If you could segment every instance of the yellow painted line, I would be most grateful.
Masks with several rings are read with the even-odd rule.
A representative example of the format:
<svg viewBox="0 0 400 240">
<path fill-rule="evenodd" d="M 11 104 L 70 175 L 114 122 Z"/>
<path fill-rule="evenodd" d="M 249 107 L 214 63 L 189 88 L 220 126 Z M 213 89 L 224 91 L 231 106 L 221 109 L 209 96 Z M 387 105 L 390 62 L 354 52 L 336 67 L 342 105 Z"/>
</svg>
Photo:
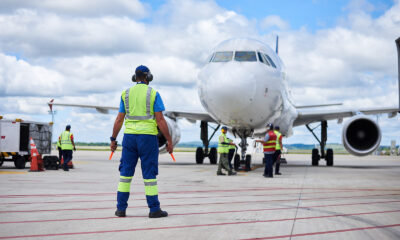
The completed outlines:
<svg viewBox="0 0 400 240">
<path fill-rule="evenodd" d="M 19 172 L 15 171 L 0 171 L 0 174 L 25 174 L 28 172 L 22 172 L 24 171 Z"/>
<path fill-rule="evenodd" d="M 3 152 L 3 155 L 6 157 L 10 156 L 5 152 Z"/>
<path fill-rule="evenodd" d="M 16 155 L 16 153 L 15 152 L 11 152 L 11 155 Z"/>
</svg>

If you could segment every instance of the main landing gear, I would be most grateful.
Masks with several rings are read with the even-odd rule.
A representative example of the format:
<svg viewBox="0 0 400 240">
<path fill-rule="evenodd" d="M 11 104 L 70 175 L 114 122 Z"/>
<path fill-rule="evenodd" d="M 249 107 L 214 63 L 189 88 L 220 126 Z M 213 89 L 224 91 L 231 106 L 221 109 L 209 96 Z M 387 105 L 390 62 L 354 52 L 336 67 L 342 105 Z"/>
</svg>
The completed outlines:
<svg viewBox="0 0 400 240">
<path fill-rule="evenodd" d="M 204 158 L 207 157 L 210 159 L 210 164 L 216 164 L 217 162 L 217 149 L 214 147 L 209 150 L 208 146 L 211 139 L 217 131 L 219 129 L 220 125 L 217 126 L 214 130 L 210 138 L 208 138 L 208 123 L 205 121 L 201 121 L 201 122 L 200 126 L 201 130 L 200 136 L 202 141 L 205 148 L 199 147 L 196 150 L 196 163 L 199 164 L 203 164 Z"/>
<path fill-rule="evenodd" d="M 318 149 L 314 148 L 312 151 L 312 165 L 314 166 L 318 166 L 320 158 L 321 159 L 325 159 L 326 161 L 327 166 L 333 166 L 333 150 L 329 148 L 329 149 L 326 150 L 326 154 L 325 151 L 326 144 L 327 138 L 327 121 L 321 121 L 321 138 L 319 139 L 314 132 L 314 131 L 318 126 L 314 128 L 310 128 L 309 124 L 306 124 L 307 129 L 311 132 L 319 143 L 320 145 L 321 154 L 320 155 Z"/>
<path fill-rule="evenodd" d="M 235 171 L 241 170 L 250 171 L 251 169 L 251 155 L 249 154 L 246 155 L 247 148 L 248 144 L 247 141 L 247 137 L 252 135 L 253 131 L 254 130 L 235 130 L 234 128 L 233 133 L 235 136 L 235 138 L 237 134 L 240 137 L 241 141 L 239 145 L 242 151 L 241 152 L 241 156 L 237 153 L 234 157 L 234 167 Z"/>
</svg>

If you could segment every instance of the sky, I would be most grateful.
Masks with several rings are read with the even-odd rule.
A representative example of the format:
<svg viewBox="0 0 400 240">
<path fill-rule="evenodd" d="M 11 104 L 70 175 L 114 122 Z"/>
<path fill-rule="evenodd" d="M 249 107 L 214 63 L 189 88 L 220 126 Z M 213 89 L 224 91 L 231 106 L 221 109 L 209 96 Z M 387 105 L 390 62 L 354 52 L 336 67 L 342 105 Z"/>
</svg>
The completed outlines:
<svg viewBox="0 0 400 240">
<path fill-rule="evenodd" d="M 212 0 L 206 1 L 188 0 L 150 1 L 128 0 L 57 1 L 51 0 L 0 0 L 0 117 L 51 122 L 47 101 L 54 98 L 56 102 L 113 106 L 118 107 L 122 90 L 132 86 L 131 77 L 137 65 L 145 64 L 150 68 L 154 76 L 152 86 L 159 91 L 167 110 L 204 111 L 197 95 L 197 75 L 206 62 L 212 48 L 224 40 L 235 37 L 250 37 L 262 41 L 274 49 L 276 36 L 280 35 L 279 54 L 286 67 L 293 99 L 300 105 L 343 102 L 340 108 L 353 109 L 373 107 L 398 107 L 397 58 L 394 40 L 400 37 L 400 0 L 311 0 L 297 1 L 293 0 L 267 1 Z M 76 142 L 108 142 L 111 135 L 113 123 L 117 113 L 101 114 L 94 110 L 62 107 L 56 107 L 53 140 L 60 134 L 67 124 L 71 124 Z M 400 143 L 400 116 L 388 119 L 386 114 L 372 117 L 379 122 L 382 132 L 382 144 L 388 145 L 392 139 Z M 200 130 L 198 122 L 194 124 L 184 120 L 178 120 L 182 142 L 199 140 Z M 288 143 L 298 143 L 313 144 L 318 143 L 304 126 L 294 128 L 294 135 L 284 141 Z M 340 143 L 342 125 L 334 121 L 328 121 L 328 143 Z M 118 140 L 123 139 L 120 133 Z"/>
</svg>

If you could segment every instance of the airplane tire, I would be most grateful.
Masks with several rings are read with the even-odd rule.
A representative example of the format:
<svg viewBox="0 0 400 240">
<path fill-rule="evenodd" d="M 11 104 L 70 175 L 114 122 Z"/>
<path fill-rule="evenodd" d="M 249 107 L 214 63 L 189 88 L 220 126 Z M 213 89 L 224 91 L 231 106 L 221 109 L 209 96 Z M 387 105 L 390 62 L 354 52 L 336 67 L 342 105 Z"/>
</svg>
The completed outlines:
<svg viewBox="0 0 400 240">
<path fill-rule="evenodd" d="M 239 168 L 240 166 L 240 158 L 239 154 L 236 154 L 234 157 L 234 168 L 236 172 Z"/>
<path fill-rule="evenodd" d="M 217 149 L 215 148 L 211 148 L 210 151 L 209 155 L 210 163 L 211 164 L 217 164 L 217 159 L 218 157 L 217 153 Z"/>
<path fill-rule="evenodd" d="M 318 166 L 319 163 L 320 157 L 318 150 L 319 149 L 314 148 L 312 151 L 312 166 Z"/>
<path fill-rule="evenodd" d="M 251 171 L 251 155 L 246 155 L 245 163 L 246 171 Z"/>
<path fill-rule="evenodd" d="M 331 149 L 327 149 L 326 158 L 325 156 L 327 166 L 333 166 L 333 150 Z"/>
<path fill-rule="evenodd" d="M 2 166 L 4 162 L 3 158 L 0 158 L 0 168 Z"/>
<path fill-rule="evenodd" d="M 13 157 L 15 167 L 18 169 L 24 169 L 26 164 L 25 157 L 17 155 L 18 156 Z"/>
<path fill-rule="evenodd" d="M 204 158 L 204 152 L 202 148 L 200 147 L 199 146 L 196 150 L 196 163 L 199 164 L 203 164 Z"/>
</svg>

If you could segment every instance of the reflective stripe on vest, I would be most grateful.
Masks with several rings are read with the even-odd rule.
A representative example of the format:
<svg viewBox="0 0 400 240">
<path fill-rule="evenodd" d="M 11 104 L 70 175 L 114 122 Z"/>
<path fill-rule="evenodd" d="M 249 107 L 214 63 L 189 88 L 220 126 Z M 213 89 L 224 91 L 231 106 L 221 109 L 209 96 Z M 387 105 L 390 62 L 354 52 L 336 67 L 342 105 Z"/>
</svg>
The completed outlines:
<svg viewBox="0 0 400 240">
<path fill-rule="evenodd" d="M 145 194 L 148 196 L 153 196 L 158 195 L 158 192 L 157 179 L 144 179 L 145 190 Z"/>
<path fill-rule="evenodd" d="M 61 146 L 62 150 L 73 150 L 73 144 L 72 146 L 71 136 L 72 134 L 68 131 L 64 131 L 61 135 Z"/>
<path fill-rule="evenodd" d="M 227 140 L 226 134 L 224 134 L 222 133 L 219 138 L 218 147 L 218 153 L 229 153 L 229 145 L 223 144 L 222 143 L 220 138 L 222 135 L 224 139 L 223 142 L 228 143 L 228 138 Z"/>
<path fill-rule="evenodd" d="M 267 134 L 269 135 L 269 139 L 264 145 L 263 143 L 263 148 L 264 152 L 270 152 L 275 151 L 276 145 L 276 137 L 277 137 L 273 131 L 269 131 Z"/>
<path fill-rule="evenodd" d="M 282 134 L 278 131 L 274 131 L 274 132 L 276 135 L 277 136 L 276 141 L 276 148 L 274 149 L 278 150 L 281 150 L 280 140 L 282 139 Z"/>
<path fill-rule="evenodd" d="M 121 96 L 123 100 L 125 107 L 125 129 L 124 133 L 131 134 L 140 134 L 157 135 L 158 133 L 156 120 L 154 118 L 154 110 L 153 108 L 156 95 L 156 91 L 147 85 L 145 84 L 138 84 L 123 92 Z"/>
</svg>

